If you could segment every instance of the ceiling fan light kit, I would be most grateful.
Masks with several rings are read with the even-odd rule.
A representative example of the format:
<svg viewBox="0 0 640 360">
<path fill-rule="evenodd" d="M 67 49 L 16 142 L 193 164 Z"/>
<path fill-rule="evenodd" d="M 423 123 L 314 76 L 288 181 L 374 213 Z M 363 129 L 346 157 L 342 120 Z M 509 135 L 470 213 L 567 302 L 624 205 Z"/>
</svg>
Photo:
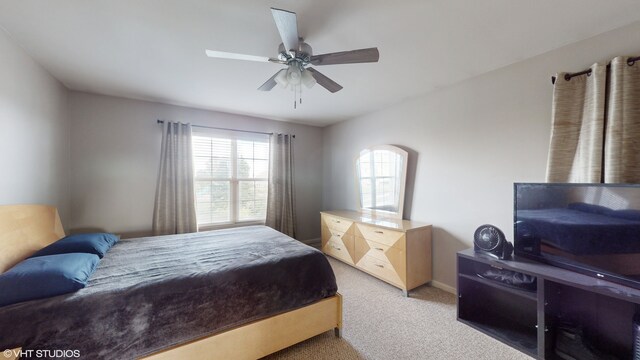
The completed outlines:
<svg viewBox="0 0 640 360">
<path fill-rule="evenodd" d="M 305 85 L 308 88 L 312 88 L 316 84 L 316 80 L 314 79 L 312 74 L 301 66 L 294 65 L 290 65 L 289 67 L 281 70 L 277 73 L 274 79 L 278 85 L 284 88 L 291 86 L 292 89 L 297 86 L 301 84 Z"/>
<path fill-rule="evenodd" d="M 308 88 L 312 88 L 317 82 L 311 73 L 312 72 L 307 71 L 304 71 L 302 74 L 302 83 Z"/>
<path fill-rule="evenodd" d="M 208 57 L 263 62 L 271 62 L 288 66 L 280 70 L 257 89 L 261 91 L 269 91 L 278 84 L 284 88 L 290 87 L 294 92 L 294 108 L 296 108 L 296 102 L 297 94 L 301 94 L 302 89 L 301 85 L 311 88 L 317 83 L 334 94 L 343 87 L 310 66 L 315 66 L 358 63 L 375 62 L 379 61 L 379 53 L 377 48 L 371 48 L 316 55 L 313 55 L 311 46 L 305 42 L 298 34 L 296 13 L 281 9 L 271 8 L 274 20 L 282 41 L 278 48 L 278 54 L 277 58 L 241 54 L 210 50 L 205 51 Z M 298 102 L 302 102 L 301 95 Z"/>
</svg>

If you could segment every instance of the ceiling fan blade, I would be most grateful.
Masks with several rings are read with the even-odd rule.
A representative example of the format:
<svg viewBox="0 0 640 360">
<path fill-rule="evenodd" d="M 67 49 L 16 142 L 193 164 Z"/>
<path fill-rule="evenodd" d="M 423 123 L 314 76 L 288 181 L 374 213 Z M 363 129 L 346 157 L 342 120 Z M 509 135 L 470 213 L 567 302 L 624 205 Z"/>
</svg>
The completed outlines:
<svg viewBox="0 0 640 360">
<path fill-rule="evenodd" d="M 314 66 L 323 65 L 344 64 L 355 63 L 378 62 L 379 58 L 379 52 L 377 48 L 366 48 L 368 49 L 363 49 L 331 53 L 317 55 L 311 56 L 310 61 Z"/>
<path fill-rule="evenodd" d="M 294 50 L 295 52 L 298 48 L 299 37 L 297 26 L 297 20 L 296 13 L 276 8 L 271 8 L 272 13 L 274 20 L 279 32 L 284 46 L 287 51 Z"/>
<path fill-rule="evenodd" d="M 269 79 L 262 85 L 258 88 L 258 90 L 263 91 L 269 91 L 273 89 L 277 84 L 278 83 L 274 80 L 280 73 L 285 72 L 286 72 L 286 69 L 281 69 L 281 70 L 277 72 Z"/>
<path fill-rule="evenodd" d="M 324 75 L 316 70 L 312 68 L 306 68 L 305 70 L 310 72 L 315 80 L 319 84 L 331 92 L 334 93 L 342 89 L 343 87 Z"/>
<path fill-rule="evenodd" d="M 250 55 L 234 53 L 218 51 L 210 50 L 205 50 L 205 52 L 208 57 L 229 59 L 240 60 L 254 61 L 261 62 L 268 62 L 283 63 L 278 59 L 276 59 L 267 57 Z"/>
</svg>

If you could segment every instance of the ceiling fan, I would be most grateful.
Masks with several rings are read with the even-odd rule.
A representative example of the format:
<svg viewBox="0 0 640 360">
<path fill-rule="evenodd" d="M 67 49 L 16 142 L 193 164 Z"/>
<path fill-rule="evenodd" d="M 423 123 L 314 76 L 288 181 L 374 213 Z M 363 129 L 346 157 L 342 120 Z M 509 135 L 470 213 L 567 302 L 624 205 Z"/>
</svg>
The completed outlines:
<svg viewBox="0 0 640 360">
<path fill-rule="evenodd" d="M 278 71 L 262 85 L 257 89 L 263 91 L 269 91 L 279 84 L 285 88 L 289 86 L 294 90 L 299 89 L 301 84 L 311 88 L 316 82 L 334 94 L 343 87 L 310 66 L 374 62 L 379 61 L 379 53 L 377 48 L 370 48 L 317 55 L 313 55 L 312 49 L 298 34 L 296 13 L 271 7 L 272 14 L 282 40 L 278 48 L 278 54 L 276 58 L 241 54 L 210 50 L 206 50 L 207 57 L 266 62 L 287 65 L 287 67 Z"/>
</svg>

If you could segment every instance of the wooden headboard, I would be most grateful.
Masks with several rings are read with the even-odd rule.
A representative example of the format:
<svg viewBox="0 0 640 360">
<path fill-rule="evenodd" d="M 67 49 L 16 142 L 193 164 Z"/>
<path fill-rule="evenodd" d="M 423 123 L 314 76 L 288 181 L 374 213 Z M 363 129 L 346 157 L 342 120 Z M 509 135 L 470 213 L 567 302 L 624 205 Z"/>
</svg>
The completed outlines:
<svg viewBox="0 0 640 360">
<path fill-rule="evenodd" d="M 65 236 L 58 212 L 55 207 L 43 205 L 5 205 L 0 207 L 0 273 L 2 273 L 40 249 L 57 240 Z"/>
</svg>

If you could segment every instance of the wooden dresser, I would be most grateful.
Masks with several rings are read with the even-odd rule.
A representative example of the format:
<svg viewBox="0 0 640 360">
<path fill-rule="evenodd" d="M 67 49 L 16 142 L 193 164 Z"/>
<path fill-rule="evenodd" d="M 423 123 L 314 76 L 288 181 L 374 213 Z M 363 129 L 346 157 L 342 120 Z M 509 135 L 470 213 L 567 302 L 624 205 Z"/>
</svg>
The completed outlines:
<svg viewBox="0 0 640 360">
<path fill-rule="evenodd" d="M 408 291 L 426 283 L 432 280 L 431 233 L 431 225 L 412 221 L 378 217 L 354 211 L 326 211 L 321 213 L 322 252 L 389 283 L 403 290 L 404 295 L 408 297 Z"/>
</svg>

